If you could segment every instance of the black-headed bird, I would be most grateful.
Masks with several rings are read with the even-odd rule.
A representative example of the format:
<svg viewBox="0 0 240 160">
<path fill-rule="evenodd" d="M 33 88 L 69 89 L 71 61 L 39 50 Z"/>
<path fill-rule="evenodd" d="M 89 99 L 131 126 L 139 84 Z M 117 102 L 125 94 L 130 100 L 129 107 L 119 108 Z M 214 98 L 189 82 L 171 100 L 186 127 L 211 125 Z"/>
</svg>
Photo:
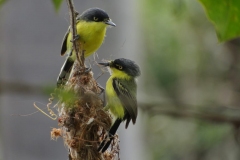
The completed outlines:
<svg viewBox="0 0 240 160">
<path fill-rule="evenodd" d="M 111 74 L 110 78 L 107 80 L 106 87 L 107 104 L 104 109 L 110 111 L 114 117 L 114 122 L 111 127 L 106 138 L 102 141 L 98 149 L 99 153 L 100 152 L 104 153 L 111 143 L 116 132 L 121 122 L 126 120 L 125 128 L 127 128 L 131 120 L 135 124 L 137 116 L 138 111 L 137 106 L 137 101 L 136 96 L 137 90 L 136 77 L 140 76 L 140 70 L 138 65 L 134 61 L 127 59 L 122 58 L 104 63 L 98 63 L 101 65 L 110 67 Z"/>
<path fill-rule="evenodd" d="M 77 19 L 76 23 L 76 27 L 78 38 L 77 36 L 77 41 L 81 44 L 79 49 L 82 49 L 79 51 L 84 51 L 84 57 L 87 57 L 97 51 L 102 44 L 103 43 L 106 32 L 108 26 L 116 26 L 111 20 L 108 15 L 104 10 L 97 8 L 90 8 L 82 13 L 81 15 L 76 18 Z M 62 67 L 59 75 L 57 81 L 57 86 L 59 87 L 63 85 L 67 82 L 70 75 L 71 70 L 75 60 L 76 60 L 76 54 L 73 50 L 73 45 L 71 41 L 72 39 L 72 33 L 70 32 L 70 28 L 69 26 L 68 30 L 65 35 L 62 43 L 61 54 L 62 56 L 66 54 L 68 55 L 68 56 Z"/>
</svg>

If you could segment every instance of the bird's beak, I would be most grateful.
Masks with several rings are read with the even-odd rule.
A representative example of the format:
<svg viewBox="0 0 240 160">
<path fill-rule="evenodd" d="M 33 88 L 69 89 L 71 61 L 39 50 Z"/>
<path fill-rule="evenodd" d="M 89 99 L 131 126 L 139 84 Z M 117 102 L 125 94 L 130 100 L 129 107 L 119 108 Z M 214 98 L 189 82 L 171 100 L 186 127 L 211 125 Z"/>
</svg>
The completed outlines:
<svg viewBox="0 0 240 160">
<path fill-rule="evenodd" d="M 114 24 L 110 18 L 109 20 L 105 22 L 105 24 L 115 27 L 116 26 L 115 22 Z"/>
<path fill-rule="evenodd" d="M 104 67 L 110 66 L 110 62 L 105 62 L 107 63 L 98 63 L 99 65 L 106 66 Z"/>
</svg>

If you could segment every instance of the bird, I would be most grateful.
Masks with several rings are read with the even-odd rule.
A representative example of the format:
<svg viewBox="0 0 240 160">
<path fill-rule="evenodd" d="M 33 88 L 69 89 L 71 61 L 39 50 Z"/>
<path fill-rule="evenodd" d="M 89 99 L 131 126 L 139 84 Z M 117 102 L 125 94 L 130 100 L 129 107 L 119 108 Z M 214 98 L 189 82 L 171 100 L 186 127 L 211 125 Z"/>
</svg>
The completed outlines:
<svg viewBox="0 0 240 160">
<path fill-rule="evenodd" d="M 118 128 L 121 123 L 126 120 L 125 128 L 127 129 L 131 120 L 135 125 L 138 111 L 137 106 L 137 86 L 136 79 L 141 73 L 139 66 L 133 61 L 128 59 L 123 58 L 119 58 L 112 61 L 109 61 L 105 63 L 98 63 L 99 65 L 110 68 L 111 75 L 106 83 L 106 97 L 107 103 L 103 110 L 109 110 L 111 114 L 112 114 L 114 118 L 114 122 L 110 128 L 108 134 L 100 144 L 98 148 L 98 152 L 104 153 L 107 149 L 111 143 Z"/>
<path fill-rule="evenodd" d="M 88 57 L 94 53 L 99 49 L 103 42 L 106 34 L 107 26 L 111 26 L 115 27 L 116 25 L 117 24 L 113 23 L 108 14 L 103 10 L 99 8 L 90 8 L 85 11 L 80 15 L 76 18 L 76 23 L 77 37 L 73 37 L 80 43 L 81 48 L 79 48 L 79 50 L 84 52 L 84 57 Z M 65 85 L 68 80 L 73 65 L 76 59 L 76 55 L 75 51 L 73 51 L 72 37 L 72 33 L 70 31 L 70 25 L 63 39 L 61 50 L 61 56 L 66 55 L 64 54 L 68 55 L 62 67 L 59 75 L 57 79 L 57 87 L 60 87 Z"/>
</svg>

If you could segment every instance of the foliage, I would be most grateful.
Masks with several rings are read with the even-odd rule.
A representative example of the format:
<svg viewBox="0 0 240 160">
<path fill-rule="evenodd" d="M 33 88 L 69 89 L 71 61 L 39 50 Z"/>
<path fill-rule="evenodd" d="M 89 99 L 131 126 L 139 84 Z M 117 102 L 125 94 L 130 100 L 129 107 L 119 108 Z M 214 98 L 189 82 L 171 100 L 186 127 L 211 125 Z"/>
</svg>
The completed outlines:
<svg viewBox="0 0 240 160">
<path fill-rule="evenodd" d="M 238 0 L 217 0 L 219 1 L 213 0 L 199 0 L 203 5 L 208 16 L 210 20 L 213 24 L 216 30 L 216 31 L 219 41 L 223 42 L 234 38 L 239 37 L 240 33 L 240 1 Z"/>
</svg>

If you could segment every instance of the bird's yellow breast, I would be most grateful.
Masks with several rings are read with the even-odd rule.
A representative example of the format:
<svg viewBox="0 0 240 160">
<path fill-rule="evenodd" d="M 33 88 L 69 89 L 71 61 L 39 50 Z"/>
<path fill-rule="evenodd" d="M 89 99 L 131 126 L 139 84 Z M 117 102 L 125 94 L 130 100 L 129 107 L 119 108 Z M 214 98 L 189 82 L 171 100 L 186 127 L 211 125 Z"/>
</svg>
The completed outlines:
<svg viewBox="0 0 240 160">
<path fill-rule="evenodd" d="M 113 79 L 125 79 L 127 80 L 131 78 L 131 77 L 124 72 L 116 69 L 115 68 L 111 68 L 112 74 L 108 80 L 106 84 L 106 88 L 107 102 L 108 102 L 107 106 L 113 115 L 119 118 L 123 119 L 125 114 L 124 108 L 113 87 Z"/>
<path fill-rule="evenodd" d="M 105 23 L 101 22 L 92 22 L 81 21 L 77 22 L 77 33 L 79 36 L 79 38 L 78 43 L 79 41 L 82 47 L 81 50 L 84 50 L 85 56 L 85 57 L 89 56 L 98 50 L 99 48 L 102 44 L 103 43 L 106 32 L 107 25 Z M 71 38 L 72 40 L 72 35 L 70 32 L 68 38 L 67 43 L 68 49 L 69 51 L 72 47 L 72 45 Z"/>
<path fill-rule="evenodd" d="M 108 80 L 106 84 L 106 88 L 107 102 L 107 107 L 114 116 L 117 117 L 121 119 L 123 119 L 125 112 L 121 102 L 116 93 L 113 87 L 113 77 L 111 76 Z"/>
</svg>

